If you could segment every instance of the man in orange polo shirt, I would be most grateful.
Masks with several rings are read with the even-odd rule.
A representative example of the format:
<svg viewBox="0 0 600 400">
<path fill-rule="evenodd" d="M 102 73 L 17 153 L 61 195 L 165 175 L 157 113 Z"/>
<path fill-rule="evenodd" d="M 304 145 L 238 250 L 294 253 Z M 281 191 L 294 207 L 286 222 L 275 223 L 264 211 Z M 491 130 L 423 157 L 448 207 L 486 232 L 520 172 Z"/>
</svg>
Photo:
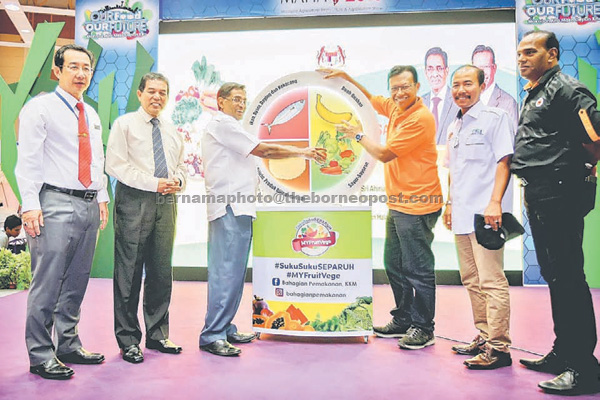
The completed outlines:
<svg viewBox="0 0 600 400">
<path fill-rule="evenodd" d="M 384 265 L 395 298 L 396 306 L 391 312 L 393 318 L 386 326 L 374 327 L 375 335 L 382 337 L 399 337 L 399 347 L 407 349 L 419 349 L 434 344 L 435 283 L 434 266 L 434 256 L 431 246 L 434 237 L 433 229 L 439 216 L 443 201 L 437 168 L 436 131 L 434 117 L 417 94 L 420 87 L 416 70 L 411 66 L 395 66 L 389 71 L 388 78 L 391 97 L 374 96 L 343 71 L 328 69 L 322 70 L 326 78 L 340 77 L 354 84 L 367 96 L 378 113 L 389 118 L 386 144 L 382 144 L 362 134 L 362 126 L 353 126 L 346 124 L 337 127 L 338 131 L 345 133 L 347 137 L 356 139 L 372 157 L 384 163 L 385 182 L 389 211 L 386 223 L 386 236 L 384 254 Z"/>
</svg>

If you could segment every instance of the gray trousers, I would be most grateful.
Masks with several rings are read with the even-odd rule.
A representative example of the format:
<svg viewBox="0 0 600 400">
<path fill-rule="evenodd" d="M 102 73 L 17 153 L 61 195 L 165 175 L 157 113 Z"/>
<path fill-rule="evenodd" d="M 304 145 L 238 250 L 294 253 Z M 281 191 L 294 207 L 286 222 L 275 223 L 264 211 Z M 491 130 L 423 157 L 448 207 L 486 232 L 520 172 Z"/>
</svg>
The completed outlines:
<svg viewBox="0 0 600 400">
<path fill-rule="evenodd" d="M 120 348 L 140 343 L 142 335 L 137 315 L 143 271 L 145 267 L 143 310 L 146 331 L 146 339 L 161 340 L 169 337 L 169 307 L 172 289 L 172 258 L 177 212 L 173 194 L 161 196 L 156 193 L 135 189 L 118 182 L 116 188 L 114 222 L 115 232 L 114 277 L 113 281 L 114 295 L 114 325 L 116 338 Z"/>
<path fill-rule="evenodd" d="M 237 327 L 231 323 L 239 307 L 243 291 L 245 274 L 249 255 L 250 245 L 252 237 L 252 217 L 247 215 L 234 216 L 231 207 L 227 206 L 225 215 L 209 223 L 208 250 L 208 291 L 207 312 L 205 318 L 205 325 L 200 335 L 199 344 L 203 346 L 221 339 L 225 340 L 228 336 L 237 332 Z"/>
<path fill-rule="evenodd" d="M 28 296 L 25 337 L 31 366 L 39 365 L 56 356 L 72 352 L 82 347 L 77 330 L 80 314 L 80 308 L 88 283 L 100 221 L 98 204 L 96 200 L 90 202 L 70 195 L 43 189 L 40 193 L 40 201 L 44 219 L 44 225 L 41 229 L 41 234 L 35 238 L 27 237 L 31 254 L 33 278 Z M 55 330 L 55 344 L 52 339 L 53 325 Z"/>
</svg>

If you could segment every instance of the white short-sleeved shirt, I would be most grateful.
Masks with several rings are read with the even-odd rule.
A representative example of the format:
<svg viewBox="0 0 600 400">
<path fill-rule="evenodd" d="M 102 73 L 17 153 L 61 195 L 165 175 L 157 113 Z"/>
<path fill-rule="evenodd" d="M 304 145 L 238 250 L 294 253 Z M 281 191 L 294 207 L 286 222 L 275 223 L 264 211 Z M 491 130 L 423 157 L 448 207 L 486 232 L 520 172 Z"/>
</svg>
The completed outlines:
<svg viewBox="0 0 600 400">
<path fill-rule="evenodd" d="M 514 123 L 510 121 L 506 112 L 500 109 L 486 106 L 479 101 L 460 119 L 456 118 L 449 127 L 447 140 L 448 156 L 448 164 L 450 172 L 451 182 L 450 188 L 452 204 L 452 229 L 455 234 L 468 234 L 474 232 L 474 215 L 483 213 L 490 201 L 494 185 L 497 165 L 498 161 L 514 152 Z M 502 201 L 502 212 L 512 212 L 512 199 L 505 195 Z"/>
<path fill-rule="evenodd" d="M 212 194 L 218 200 L 220 196 L 235 196 L 236 202 L 218 201 L 207 201 L 207 207 L 208 221 L 212 221 L 226 214 L 226 205 L 230 205 L 235 216 L 248 215 L 256 219 L 256 206 L 254 201 L 238 201 L 237 199 L 244 199 L 248 200 L 248 196 L 255 196 L 258 182 L 256 158 L 250 155 L 251 151 L 260 143 L 258 139 L 244 130 L 239 121 L 219 111 L 208 124 L 202 138 L 202 149 L 206 191 L 209 198 Z"/>
</svg>

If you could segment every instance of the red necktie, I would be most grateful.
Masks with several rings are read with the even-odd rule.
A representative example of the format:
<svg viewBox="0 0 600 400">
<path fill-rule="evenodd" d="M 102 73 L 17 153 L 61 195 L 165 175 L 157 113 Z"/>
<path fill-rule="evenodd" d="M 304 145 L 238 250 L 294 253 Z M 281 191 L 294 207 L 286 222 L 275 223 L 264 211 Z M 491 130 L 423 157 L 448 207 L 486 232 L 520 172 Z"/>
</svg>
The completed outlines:
<svg viewBox="0 0 600 400">
<path fill-rule="evenodd" d="M 92 159 L 91 144 L 89 136 L 89 132 L 83 102 L 78 102 L 76 106 L 79 110 L 78 127 L 79 149 L 78 156 L 78 179 L 87 189 L 91 184 L 91 161 Z"/>
</svg>

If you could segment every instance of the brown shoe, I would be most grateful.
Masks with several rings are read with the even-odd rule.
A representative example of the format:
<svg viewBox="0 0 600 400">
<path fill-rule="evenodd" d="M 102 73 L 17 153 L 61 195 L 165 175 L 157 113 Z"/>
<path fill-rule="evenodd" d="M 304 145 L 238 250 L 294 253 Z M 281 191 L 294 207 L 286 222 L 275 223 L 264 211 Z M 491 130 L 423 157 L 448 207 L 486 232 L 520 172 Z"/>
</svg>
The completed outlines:
<svg viewBox="0 0 600 400">
<path fill-rule="evenodd" d="M 486 342 L 480 335 L 477 335 L 470 344 L 466 345 L 460 345 L 452 346 L 452 351 L 459 355 L 472 355 L 474 356 L 478 354 L 483 351 L 483 348 Z"/>
<path fill-rule="evenodd" d="M 512 364 L 512 359 L 509 352 L 501 352 L 494 349 L 490 346 L 485 346 L 485 350 L 480 353 L 474 357 L 463 362 L 469 369 L 484 370 L 489 370 L 509 366 Z"/>
</svg>

